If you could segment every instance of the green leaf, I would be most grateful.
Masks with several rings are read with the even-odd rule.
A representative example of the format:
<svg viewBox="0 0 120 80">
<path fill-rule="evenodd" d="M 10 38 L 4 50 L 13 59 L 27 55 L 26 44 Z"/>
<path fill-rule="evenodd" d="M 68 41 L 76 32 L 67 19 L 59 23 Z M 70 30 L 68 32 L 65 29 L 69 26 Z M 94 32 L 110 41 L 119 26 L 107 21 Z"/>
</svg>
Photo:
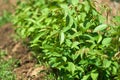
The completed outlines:
<svg viewBox="0 0 120 80">
<path fill-rule="evenodd" d="M 68 62 L 68 68 L 67 66 L 68 71 L 72 73 L 73 75 L 75 70 L 75 66 L 72 62 Z"/>
<path fill-rule="evenodd" d="M 113 65 L 117 68 L 119 68 L 119 64 L 116 62 L 112 62 Z"/>
<path fill-rule="evenodd" d="M 97 43 L 100 43 L 102 39 L 102 35 L 100 34 L 97 36 L 99 37 Z"/>
<path fill-rule="evenodd" d="M 79 0 L 69 0 L 67 1 L 74 5 L 78 4 L 79 2 Z"/>
<path fill-rule="evenodd" d="M 107 25 L 106 24 L 102 24 L 98 26 L 94 29 L 93 33 L 94 32 L 98 32 L 103 30 L 107 28 Z"/>
<path fill-rule="evenodd" d="M 64 0 L 55 0 L 59 2 L 64 2 Z"/>
<path fill-rule="evenodd" d="M 84 72 L 84 70 L 81 66 L 77 66 L 76 69 L 82 71 L 80 72 Z"/>
<path fill-rule="evenodd" d="M 96 73 L 92 72 L 91 75 L 92 80 L 97 80 L 98 78 L 98 73 Z"/>
<path fill-rule="evenodd" d="M 62 64 L 59 62 L 60 63 L 55 63 L 50 66 L 53 68 L 58 67 L 58 65 Z"/>
<path fill-rule="evenodd" d="M 61 57 L 62 55 L 55 52 L 54 51 L 51 55 L 50 53 L 50 56 L 55 57 Z"/>
<path fill-rule="evenodd" d="M 66 14 L 67 13 L 69 9 L 67 5 L 68 4 L 60 4 L 60 6 L 65 12 L 66 10 Z M 67 15 L 68 14 L 64 15 L 67 16 Z"/>
<path fill-rule="evenodd" d="M 65 41 L 67 46 L 70 47 L 71 47 L 72 43 L 70 40 L 71 39 L 66 39 L 66 41 Z"/>
<path fill-rule="evenodd" d="M 61 32 L 60 35 L 60 45 L 64 42 L 65 38 L 65 36 L 63 32 Z"/>
<path fill-rule="evenodd" d="M 88 79 L 90 75 L 87 75 L 83 76 L 84 77 L 80 80 L 88 80 Z"/>
<path fill-rule="evenodd" d="M 84 21 L 85 21 L 85 17 L 88 15 L 84 12 L 82 12 L 81 15 L 81 20 Z"/>
<path fill-rule="evenodd" d="M 110 45 L 110 43 L 112 39 L 113 38 L 104 38 L 102 42 L 102 45 L 106 46 Z"/>
<path fill-rule="evenodd" d="M 117 72 L 117 68 L 113 66 L 112 69 L 113 67 L 112 72 L 112 74 L 116 74 Z"/>
<path fill-rule="evenodd" d="M 105 68 L 109 68 L 110 67 L 112 62 L 106 59 L 104 60 L 103 61 L 103 67 Z"/>
<path fill-rule="evenodd" d="M 82 32 L 77 32 L 72 35 L 68 35 L 70 36 L 67 38 L 71 39 L 75 39 L 74 38 L 79 36 L 82 35 Z"/>
<path fill-rule="evenodd" d="M 59 32 L 56 30 L 52 31 L 51 31 L 50 36 L 49 34 L 47 38 L 50 38 L 58 34 Z M 45 31 L 44 30 L 44 32 L 45 32 Z M 47 32 L 46 31 L 46 33 L 47 33 Z"/>
<path fill-rule="evenodd" d="M 39 39 L 45 35 L 46 35 L 47 32 L 45 31 L 41 31 L 41 32 L 37 34 L 34 36 L 32 41 L 29 42 L 33 44 L 39 42 L 40 40 Z"/>
<path fill-rule="evenodd" d="M 76 41 L 74 42 L 73 43 L 71 47 L 72 48 L 80 49 L 79 48 L 78 46 L 80 43 Z"/>
<path fill-rule="evenodd" d="M 74 54 L 71 55 L 71 56 L 73 60 L 73 61 L 77 60 L 77 58 L 81 55 L 78 53 Z"/>
<path fill-rule="evenodd" d="M 79 0 L 72 0 L 72 4 L 75 5 L 79 3 Z"/>
<path fill-rule="evenodd" d="M 31 19 L 25 19 L 29 22 L 33 22 L 32 23 L 36 24 L 36 21 L 34 19 L 30 18 Z"/>
<path fill-rule="evenodd" d="M 73 17 L 69 15 L 67 15 L 66 18 L 66 26 L 70 26 L 70 28 L 73 24 Z"/>
<path fill-rule="evenodd" d="M 66 63 L 67 59 L 66 57 L 62 57 L 62 58 Z"/>
<path fill-rule="evenodd" d="M 87 13 L 88 13 L 90 9 L 90 5 L 89 5 L 88 1 L 85 1 L 84 6 L 85 4 L 84 9 Z"/>
</svg>

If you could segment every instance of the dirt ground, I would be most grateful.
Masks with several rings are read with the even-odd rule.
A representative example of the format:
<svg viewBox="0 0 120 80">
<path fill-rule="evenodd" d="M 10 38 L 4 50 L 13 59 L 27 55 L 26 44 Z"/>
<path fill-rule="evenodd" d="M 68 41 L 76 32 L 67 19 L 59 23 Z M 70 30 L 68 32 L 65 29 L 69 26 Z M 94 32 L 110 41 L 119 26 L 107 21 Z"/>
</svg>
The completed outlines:
<svg viewBox="0 0 120 80">
<path fill-rule="evenodd" d="M 14 38 L 15 31 L 14 30 L 12 23 L 8 23 L 6 24 L 1 27 L 0 28 L 0 49 L 5 50 L 7 50 L 8 54 L 5 59 L 14 58 L 17 60 L 15 64 L 19 65 L 15 68 L 14 67 L 13 73 L 15 73 L 17 78 L 16 80 L 40 80 L 44 79 L 45 75 L 46 74 L 42 74 L 38 73 L 43 70 L 45 70 L 47 69 L 43 66 L 36 66 L 36 61 L 33 57 L 31 52 L 30 51 L 22 42 L 23 41 L 15 41 Z M 112 11 L 111 15 L 116 15 L 116 12 L 119 11 L 120 11 L 120 1 L 118 0 L 114 1 L 116 0 L 111 1 L 109 0 L 100 0 L 96 3 L 99 4 L 103 4 L 103 3 L 111 7 Z M 0 12 L 4 11 L 2 10 L 7 10 L 13 12 L 14 12 L 14 7 L 12 6 L 16 6 L 16 0 L 8 0 L 9 2 L 9 4 L 7 4 L 3 1 L 5 0 L 0 0 Z M 1 12 L 0 15 L 2 15 Z"/>
<path fill-rule="evenodd" d="M 10 23 L 8 23 L 6 24 L 0 28 L 0 49 L 5 50 L 8 52 L 8 56 L 7 54 L 5 59 L 7 60 L 11 58 L 17 59 L 16 60 L 15 64 L 17 64 L 17 66 L 18 67 L 14 68 L 13 72 L 16 74 L 17 78 L 16 80 L 39 80 L 43 79 L 44 75 L 43 77 L 43 74 L 37 74 L 40 72 L 38 71 L 45 70 L 45 67 L 43 66 L 36 66 L 36 61 L 32 56 L 32 54 L 24 44 L 23 45 L 21 41 L 15 41 L 13 38 L 14 33 L 15 35 L 14 30 L 12 27 L 13 25 Z"/>
</svg>

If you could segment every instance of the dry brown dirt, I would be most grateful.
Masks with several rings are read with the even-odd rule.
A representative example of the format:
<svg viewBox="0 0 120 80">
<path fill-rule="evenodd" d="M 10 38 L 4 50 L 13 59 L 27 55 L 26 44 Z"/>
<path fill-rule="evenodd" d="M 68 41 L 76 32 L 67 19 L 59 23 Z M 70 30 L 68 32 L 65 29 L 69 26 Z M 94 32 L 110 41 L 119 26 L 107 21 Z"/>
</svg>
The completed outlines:
<svg viewBox="0 0 120 80">
<path fill-rule="evenodd" d="M 6 50 L 8 54 L 6 55 L 5 60 L 9 60 L 10 58 L 14 58 L 16 60 L 14 64 L 18 66 L 14 68 L 13 73 L 16 74 L 17 77 L 16 80 L 41 80 L 45 77 L 44 76 L 45 73 L 40 74 L 38 73 L 42 70 L 43 70 L 47 69 L 43 66 L 36 66 L 36 61 L 33 57 L 32 54 L 24 44 L 23 45 L 21 41 L 15 41 L 13 38 L 14 33 L 15 35 L 14 30 L 12 27 L 12 24 L 10 23 L 8 23 L 6 24 L 0 28 L 0 49 L 5 50 Z"/>
<path fill-rule="evenodd" d="M 40 80 L 44 79 L 45 75 L 45 73 L 40 74 L 39 72 L 43 70 L 45 70 L 47 69 L 43 66 L 36 66 L 36 60 L 33 58 L 32 54 L 28 48 L 21 42 L 23 41 L 15 41 L 13 35 L 14 37 L 15 32 L 12 24 L 10 23 L 8 23 L 6 24 L 1 27 L 0 28 L 0 49 L 5 50 L 8 52 L 8 56 L 7 54 L 6 59 L 13 58 L 17 59 L 16 60 L 15 64 L 17 64 L 17 67 L 14 68 L 13 73 L 15 73 L 17 78 L 16 80 Z M 109 0 L 97 0 L 97 4 L 103 4 L 107 5 L 112 8 L 112 13 L 109 14 L 111 15 L 115 15 L 118 10 L 119 12 L 120 8 L 119 0 L 117 2 L 117 0 L 112 2 Z M 5 0 L 0 0 L 0 12 L 4 11 L 2 10 L 7 10 L 13 12 L 14 12 L 14 7 L 12 6 L 16 6 L 16 0 L 7 0 L 11 3 L 8 4 L 3 1 Z M 1 12 L 0 15 L 2 15 Z"/>
</svg>

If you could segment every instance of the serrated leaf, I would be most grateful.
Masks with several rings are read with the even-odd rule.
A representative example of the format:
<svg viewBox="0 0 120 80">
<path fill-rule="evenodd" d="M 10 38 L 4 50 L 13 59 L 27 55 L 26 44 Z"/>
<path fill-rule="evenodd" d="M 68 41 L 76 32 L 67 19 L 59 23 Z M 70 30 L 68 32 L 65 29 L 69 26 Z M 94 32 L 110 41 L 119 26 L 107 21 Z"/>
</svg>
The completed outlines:
<svg viewBox="0 0 120 80">
<path fill-rule="evenodd" d="M 65 38 L 64 33 L 62 31 L 60 34 L 60 45 L 64 42 Z"/>
<path fill-rule="evenodd" d="M 106 24 L 102 24 L 98 26 L 94 29 L 93 33 L 94 32 L 98 32 L 103 30 L 107 28 L 107 25 Z"/>
<path fill-rule="evenodd" d="M 91 76 L 92 80 L 97 80 L 98 78 L 98 73 L 93 73 L 92 71 Z"/>
</svg>

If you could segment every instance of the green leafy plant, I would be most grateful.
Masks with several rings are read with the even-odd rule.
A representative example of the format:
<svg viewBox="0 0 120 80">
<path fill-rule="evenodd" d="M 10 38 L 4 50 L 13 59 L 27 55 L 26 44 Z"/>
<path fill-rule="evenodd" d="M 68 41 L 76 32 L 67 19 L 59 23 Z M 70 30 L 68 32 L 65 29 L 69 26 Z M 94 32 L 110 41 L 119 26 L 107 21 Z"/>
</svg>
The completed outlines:
<svg viewBox="0 0 120 80">
<path fill-rule="evenodd" d="M 3 80 L 15 80 L 15 76 L 12 71 L 12 67 L 9 67 L 13 64 L 13 60 L 8 60 L 10 61 L 5 61 L 1 62 L 0 60 L 1 67 L 0 65 L 0 79 Z"/>
<path fill-rule="evenodd" d="M 6 11 L 3 11 L 3 15 L 1 16 L 0 17 L 0 26 L 4 25 L 6 23 L 11 22 L 11 13 Z"/>
<path fill-rule="evenodd" d="M 120 33 L 119 35 L 120 31 L 120 16 L 115 16 L 112 21 L 113 21 L 113 25 L 112 23 L 111 26 L 115 26 L 116 27 L 112 27 L 111 31 L 111 35 L 113 38 L 113 44 L 115 44 L 111 46 L 114 46 L 118 51 L 116 53 L 114 57 L 119 63 L 120 65 L 120 44 L 119 46 L 120 42 Z M 119 75 L 118 73 L 119 76 L 119 80 L 120 78 L 120 66 L 119 69 Z"/>
<path fill-rule="evenodd" d="M 15 80 L 15 76 L 12 71 L 12 66 L 13 68 L 12 64 L 13 66 L 14 60 L 13 59 L 5 60 L 4 61 L 5 56 L 7 53 L 6 52 L 1 50 L 0 53 L 0 80 Z"/>
<path fill-rule="evenodd" d="M 84 0 L 80 2 L 79 0 L 29 0 L 31 1 L 19 3 L 19 6 L 16 12 L 14 23 L 19 27 L 16 28 L 16 32 L 24 39 L 29 38 L 29 44 L 30 46 L 36 54 L 36 58 L 37 58 L 39 62 L 41 59 L 47 61 L 51 68 L 56 70 L 55 73 L 57 77 L 58 80 L 114 80 L 118 79 L 118 73 L 119 65 L 115 59 L 113 59 L 113 57 L 118 50 L 118 46 L 114 47 L 114 40 L 113 34 L 111 30 L 112 30 L 112 26 L 110 26 L 106 24 L 104 24 L 104 20 L 99 12 L 95 9 L 94 2 L 89 0 Z M 116 37 L 119 35 L 114 35 Z"/>
</svg>

